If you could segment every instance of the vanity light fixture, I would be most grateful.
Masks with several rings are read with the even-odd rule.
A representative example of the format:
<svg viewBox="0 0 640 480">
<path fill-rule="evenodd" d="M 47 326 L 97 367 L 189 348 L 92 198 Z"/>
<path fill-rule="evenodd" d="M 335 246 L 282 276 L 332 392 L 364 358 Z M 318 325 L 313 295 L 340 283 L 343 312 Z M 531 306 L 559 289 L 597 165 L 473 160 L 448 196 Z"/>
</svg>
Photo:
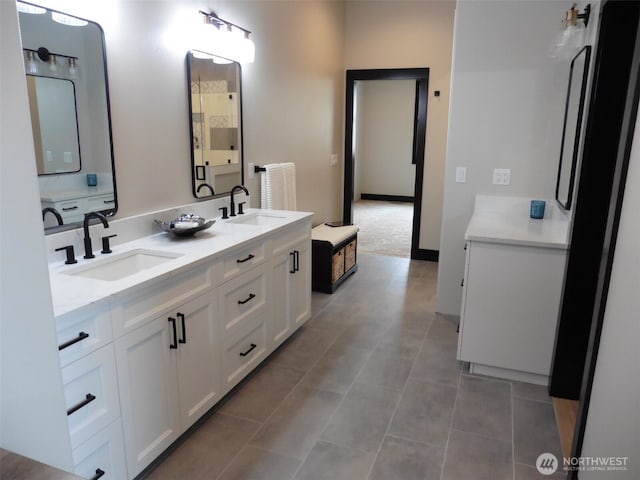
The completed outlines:
<svg viewBox="0 0 640 480">
<path fill-rule="evenodd" d="M 235 60 L 241 63 L 253 63 L 255 59 L 255 45 L 251 38 L 252 32 L 246 29 L 221 18 L 213 12 L 198 11 L 203 17 L 205 24 L 214 27 L 214 35 L 212 39 L 215 44 L 212 50 L 219 56 Z"/>
<path fill-rule="evenodd" d="M 86 26 L 88 23 L 88 21 L 75 17 L 57 12 L 51 12 L 51 16 L 52 20 L 64 25 L 73 26 Z"/>
<path fill-rule="evenodd" d="M 550 56 L 557 59 L 566 60 L 573 58 L 577 50 L 584 46 L 584 38 L 586 27 L 588 24 L 591 11 L 591 5 L 587 4 L 583 12 L 581 12 L 576 8 L 577 4 L 573 3 L 572 7 L 565 13 L 565 17 L 562 22 L 562 30 L 556 35 L 551 49 Z"/>
<path fill-rule="evenodd" d="M 16 2 L 16 4 L 18 12 L 30 14 L 43 14 L 47 12 L 48 11 L 44 8 L 29 4 L 20 2 Z"/>
<path fill-rule="evenodd" d="M 38 60 L 47 65 L 50 76 L 58 78 L 69 78 L 73 79 L 78 78 L 79 74 L 78 59 L 77 57 L 51 52 L 45 47 L 41 47 L 36 50 L 23 48 L 25 61 L 25 70 L 27 74 L 32 74 L 44 73 L 47 69 L 40 66 Z"/>
<path fill-rule="evenodd" d="M 25 68 L 27 74 L 38 74 L 38 65 L 36 62 L 36 58 L 35 51 L 31 50 L 25 50 Z"/>
<path fill-rule="evenodd" d="M 69 77 L 73 79 L 78 78 L 78 74 L 77 59 L 74 57 L 68 57 L 68 69 Z"/>
</svg>

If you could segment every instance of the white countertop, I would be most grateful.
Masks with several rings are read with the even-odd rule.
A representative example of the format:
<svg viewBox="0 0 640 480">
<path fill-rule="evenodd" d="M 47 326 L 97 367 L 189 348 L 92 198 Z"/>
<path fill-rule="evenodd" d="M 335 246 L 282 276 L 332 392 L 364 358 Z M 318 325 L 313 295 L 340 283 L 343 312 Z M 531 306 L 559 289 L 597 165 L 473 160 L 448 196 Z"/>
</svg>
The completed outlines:
<svg viewBox="0 0 640 480">
<path fill-rule="evenodd" d="M 41 189 L 40 200 L 43 202 L 57 202 L 102 195 L 113 194 L 114 191 L 112 186 L 102 186 L 98 185 L 93 187 L 85 186 L 81 186 L 73 188 L 69 188 L 62 190 L 45 190 Z"/>
<path fill-rule="evenodd" d="M 506 197 L 494 197 L 477 195 L 475 210 L 465 233 L 465 240 L 539 247 L 544 248 L 568 249 L 568 242 L 569 220 L 568 216 L 559 210 L 552 201 L 547 201 L 544 219 L 530 219 L 529 214 L 529 199 Z"/>
<path fill-rule="evenodd" d="M 113 255 L 136 249 L 143 249 L 167 252 L 180 255 L 179 257 L 113 282 L 64 273 L 82 266 L 108 259 L 109 255 L 100 254 L 100 237 L 94 235 L 93 242 L 95 259 L 85 260 L 81 251 L 75 250 L 78 263 L 71 265 L 64 265 L 64 252 L 60 252 L 60 261 L 49 264 L 49 271 L 54 315 L 58 317 L 97 302 L 108 301 L 112 296 L 126 293 L 148 282 L 167 279 L 201 263 L 208 262 L 223 255 L 232 249 L 303 220 L 309 218 L 314 214 L 306 212 L 248 209 L 247 215 L 255 213 L 280 217 L 265 225 L 239 224 L 217 218 L 215 224 L 208 229 L 198 232 L 192 237 L 178 237 L 166 232 L 138 239 L 112 247 Z"/>
</svg>

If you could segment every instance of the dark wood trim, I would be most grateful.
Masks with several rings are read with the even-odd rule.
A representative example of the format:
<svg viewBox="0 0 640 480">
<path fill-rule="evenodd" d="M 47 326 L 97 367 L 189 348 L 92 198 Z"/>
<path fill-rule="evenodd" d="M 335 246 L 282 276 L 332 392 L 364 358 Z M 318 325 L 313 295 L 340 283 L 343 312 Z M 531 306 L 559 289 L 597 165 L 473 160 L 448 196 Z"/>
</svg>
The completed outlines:
<svg viewBox="0 0 640 480">
<path fill-rule="evenodd" d="M 407 69 L 378 69 L 346 70 L 345 125 L 343 213 L 343 224 L 347 225 L 352 224 L 352 204 L 354 196 L 353 112 L 354 108 L 354 90 L 356 81 L 373 80 L 416 80 L 416 102 L 414 124 L 413 155 L 413 162 L 416 166 L 415 181 L 414 210 L 412 228 L 411 258 L 417 258 L 420 253 L 419 245 L 420 223 L 422 204 L 423 181 L 428 93 L 429 68 L 411 68 Z"/>
<path fill-rule="evenodd" d="M 362 193 L 360 197 L 363 200 L 388 201 L 395 202 L 414 203 L 416 197 L 410 196 L 390 195 L 372 194 Z"/>
<path fill-rule="evenodd" d="M 638 28 L 640 13 L 640 2 L 635 1 L 635 39 L 624 112 L 621 129 L 618 153 L 616 157 L 613 184 L 609 205 L 609 212 L 604 239 L 595 302 L 595 309 L 589 337 L 584 375 L 581 389 L 578 416 L 571 455 L 576 458 L 581 455 L 586 427 L 593 383 L 597 363 L 599 346 L 605 314 L 618 231 L 623 203 L 624 193 L 638 110 L 638 103 L 640 99 L 640 28 Z M 578 472 L 571 472 L 569 479 L 578 479 Z M 612 22 L 608 28 L 618 28 L 618 24 Z M 619 2 L 608 2 L 602 7 L 604 8 Z M 606 51 L 616 57 L 616 49 Z M 604 96 L 610 94 L 605 89 L 602 94 Z M 623 13 L 629 15 L 628 10 Z"/>
<path fill-rule="evenodd" d="M 414 256 L 412 252 L 412 259 L 423 260 L 435 262 L 439 262 L 439 251 L 437 250 L 421 249 L 417 249 Z"/>
</svg>

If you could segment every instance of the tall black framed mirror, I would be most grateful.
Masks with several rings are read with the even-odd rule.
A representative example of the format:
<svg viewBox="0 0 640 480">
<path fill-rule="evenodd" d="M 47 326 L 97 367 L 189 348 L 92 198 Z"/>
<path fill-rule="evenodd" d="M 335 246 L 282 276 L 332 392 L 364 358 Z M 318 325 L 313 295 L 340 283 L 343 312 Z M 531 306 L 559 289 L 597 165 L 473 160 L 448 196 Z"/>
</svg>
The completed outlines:
<svg viewBox="0 0 640 480">
<path fill-rule="evenodd" d="M 189 113 L 191 140 L 192 186 L 194 197 L 204 199 L 228 194 L 234 186 L 243 183 L 242 97 L 241 92 L 241 67 L 239 63 L 197 50 L 190 50 L 186 56 L 187 70 Z"/>
<path fill-rule="evenodd" d="M 567 211 L 571 209 L 581 136 L 581 131 L 587 85 L 591 46 L 585 46 L 575 55 L 571 62 L 565 107 L 561 146 L 555 196 L 560 206 Z"/>
<path fill-rule="evenodd" d="M 19 1 L 17 5 L 31 117 L 43 222 L 46 234 L 79 227 L 86 213 L 97 211 L 112 216 L 117 210 L 117 201 L 104 36 L 103 30 L 97 23 L 33 4 Z"/>
</svg>

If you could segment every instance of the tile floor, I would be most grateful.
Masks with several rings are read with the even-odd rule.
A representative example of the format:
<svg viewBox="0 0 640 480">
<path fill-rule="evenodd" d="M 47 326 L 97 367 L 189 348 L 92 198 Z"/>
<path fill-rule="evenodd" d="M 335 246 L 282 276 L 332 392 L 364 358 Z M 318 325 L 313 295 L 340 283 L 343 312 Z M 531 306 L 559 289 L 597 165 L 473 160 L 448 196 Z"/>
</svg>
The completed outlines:
<svg viewBox="0 0 640 480">
<path fill-rule="evenodd" d="M 456 360 L 456 324 L 434 313 L 437 264 L 387 256 L 359 254 L 359 270 L 332 295 L 313 293 L 313 318 L 232 392 L 200 428 L 187 438 L 146 478 L 161 480 L 181 479 L 238 480 L 252 479 L 275 480 L 299 479 L 314 480 L 506 479 L 563 478 L 560 474 L 542 477 L 534 467 L 538 454 L 549 451 L 561 458 L 552 405 L 543 387 L 468 375 L 463 364 Z"/>
</svg>

